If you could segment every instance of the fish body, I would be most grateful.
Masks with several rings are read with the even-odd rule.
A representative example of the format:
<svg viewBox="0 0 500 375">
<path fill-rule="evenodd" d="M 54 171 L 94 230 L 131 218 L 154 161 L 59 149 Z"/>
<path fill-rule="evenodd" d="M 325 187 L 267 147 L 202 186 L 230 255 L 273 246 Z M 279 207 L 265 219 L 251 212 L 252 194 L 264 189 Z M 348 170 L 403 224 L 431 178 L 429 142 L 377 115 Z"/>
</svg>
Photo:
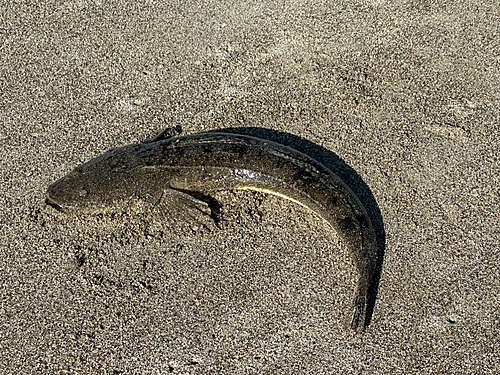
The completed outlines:
<svg viewBox="0 0 500 375">
<path fill-rule="evenodd" d="M 248 189 L 274 194 L 296 202 L 314 211 L 336 231 L 348 248 L 359 274 L 350 327 L 357 332 L 364 327 L 368 292 L 377 262 L 377 248 L 375 232 L 366 211 L 357 197 L 340 178 L 320 163 L 308 156 L 289 147 L 270 141 L 244 135 L 224 133 L 203 133 L 173 138 L 155 140 L 110 151 L 80 166 L 48 188 L 46 202 L 57 209 L 67 212 L 101 208 L 111 205 L 116 201 L 134 196 L 155 203 L 160 202 L 165 195 L 173 192 L 186 196 L 198 193 L 206 194 L 216 190 L 237 189 Z"/>
</svg>

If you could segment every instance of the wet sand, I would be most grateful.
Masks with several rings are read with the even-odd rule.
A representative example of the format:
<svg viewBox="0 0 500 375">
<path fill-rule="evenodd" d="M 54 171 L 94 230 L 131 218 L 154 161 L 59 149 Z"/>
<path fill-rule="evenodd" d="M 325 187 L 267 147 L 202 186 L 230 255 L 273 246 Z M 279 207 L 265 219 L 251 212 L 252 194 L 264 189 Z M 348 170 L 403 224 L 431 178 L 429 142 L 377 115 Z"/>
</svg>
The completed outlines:
<svg viewBox="0 0 500 375">
<path fill-rule="evenodd" d="M 0 5 L 0 259 L 0 373 L 155 374 L 404 374 L 494 374 L 500 372 L 500 265 L 499 260 L 500 166 L 500 12 L 496 2 L 389 2 L 381 1 L 357 2 L 199 2 L 195 4 L 148 2 L 136 5 L 90 1 Z M 345 329 L 357 276 L 345 247 L 327 225 L 304 207 L 261 193 L 228 191 L 215 194 L 223 206 L 220 228 L 206 227 L 202 219 L 166 218 L 158 209 L 139 204 L 133 211 L 118 209 L 103 215 L 66 216 L 42 204 L 48 186 L 80 164 L 112 148 L 143 141 L 172 126 L 181 126 L 184 134 L 228 128 L 277 139 L 315 157 L 336 171 L 364 202 L 376 226 L 383 263 L 370 325 L 362 335 L 354 335 Z"/>
</svg>

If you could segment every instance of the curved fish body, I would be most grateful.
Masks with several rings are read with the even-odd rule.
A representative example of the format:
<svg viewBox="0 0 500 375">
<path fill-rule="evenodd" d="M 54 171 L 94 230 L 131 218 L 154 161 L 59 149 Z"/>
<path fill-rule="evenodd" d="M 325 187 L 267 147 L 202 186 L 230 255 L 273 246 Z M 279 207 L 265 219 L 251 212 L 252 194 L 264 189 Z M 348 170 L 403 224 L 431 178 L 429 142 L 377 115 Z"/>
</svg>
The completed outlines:
<svg viewBox="0 0 500 375">
<path fill-rule="evenodd" d="M 296 202 L 312 210 L 334 228 L 348 248 L 359 273 L 359 277 L 350 326 L 353 330 L 358 331 L 364 328 L 368 292 L 377 261 L 377 249 L 375 232 L 368 216 L 360 201 L 342 180 L 319 162 L 291 148 L 266 140 L 243 135 L 224 133 L 204 133 L 174 138 L 155 140 L 110 151 L 80 166 L 48 188 L 46 202 L 53 207 L 66 212 L 97 209 L 111 205 L 116 201 L 134 196 L 155 203 L 160 202 L 164 196 L 172 193 L 184 196 L 209 193 L 210 191 L 230 189 L 248 189 L 274 194 Z"/>
</svg>

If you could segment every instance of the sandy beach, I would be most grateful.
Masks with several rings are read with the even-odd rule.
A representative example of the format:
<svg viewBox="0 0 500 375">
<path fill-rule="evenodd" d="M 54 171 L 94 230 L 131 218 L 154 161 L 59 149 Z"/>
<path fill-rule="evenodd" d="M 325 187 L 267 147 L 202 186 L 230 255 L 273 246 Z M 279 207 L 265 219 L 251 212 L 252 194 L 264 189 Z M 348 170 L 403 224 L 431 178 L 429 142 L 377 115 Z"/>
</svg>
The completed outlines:
<svg viewBox="0 0 500 375">
<path fill-rule="evenodd" d="M 497 1 L 240 1 L 81 1 L 13 1 L 0 3 L 0 354 L 0 374 L 500 374 L 500 109 L 500 8 Z M 381 269 L 369 326 L 358 336 L 345 329 L 358 276 L 347 249 L 335 232 L 310 210 L 279 197 L 252 191 L 221 191 L 213 195 L 222 205 L 220 227 L 204 225 L 203 219 L 165 218 L 158 208 L 139 204 L 133 212 L 119 209 L 102 214 L 66 215 L 44 204 L 47 187 L 81 164 L 111 149 L 145 141 L 171 126 L 187 134 L 224 129 L 278 141 L 310 155 L 337 173 L 364 203 L 377 232 Z"/>
</svg>

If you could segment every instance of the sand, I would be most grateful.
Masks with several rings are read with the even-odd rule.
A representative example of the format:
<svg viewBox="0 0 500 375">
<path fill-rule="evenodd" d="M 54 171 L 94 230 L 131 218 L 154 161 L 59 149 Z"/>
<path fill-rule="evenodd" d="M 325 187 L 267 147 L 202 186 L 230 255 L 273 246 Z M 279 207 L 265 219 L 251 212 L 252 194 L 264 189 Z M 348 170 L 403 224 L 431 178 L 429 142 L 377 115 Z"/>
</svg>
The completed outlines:
<svg viewBox="0 0 500 375">
<path fill-rule="evenodd" d="M 84 1 L 4 2 L 0 5 L 0 362 L 1 374 L 435 374 L 495 374 L 500 372 L 500 278 L 498 217 L 500 212 L 500 9 L 496 1 L 399 1 L 305 2 L 283 1 L 114 2 Z M 166 219 L 150 206 L 136 212 L 119 211 L 103 215 L 67 216 L 43 205 L 46 188 L 76 166 L 112 148 L 142 141 L 173 125 L 182 127 L 183 134 L 230 128 L 276 138 L 314 156 L 337 172 L 364 202 L 376 226 L 383 262 L 371 323 L 361 336 L 345 330 L 357 274 L 341 240 L 311 211 L 280 198 L 253 192 L 219 192 L 223 219 L 219 228 L 207 228 L 197 220 Z"/>
</svg>

